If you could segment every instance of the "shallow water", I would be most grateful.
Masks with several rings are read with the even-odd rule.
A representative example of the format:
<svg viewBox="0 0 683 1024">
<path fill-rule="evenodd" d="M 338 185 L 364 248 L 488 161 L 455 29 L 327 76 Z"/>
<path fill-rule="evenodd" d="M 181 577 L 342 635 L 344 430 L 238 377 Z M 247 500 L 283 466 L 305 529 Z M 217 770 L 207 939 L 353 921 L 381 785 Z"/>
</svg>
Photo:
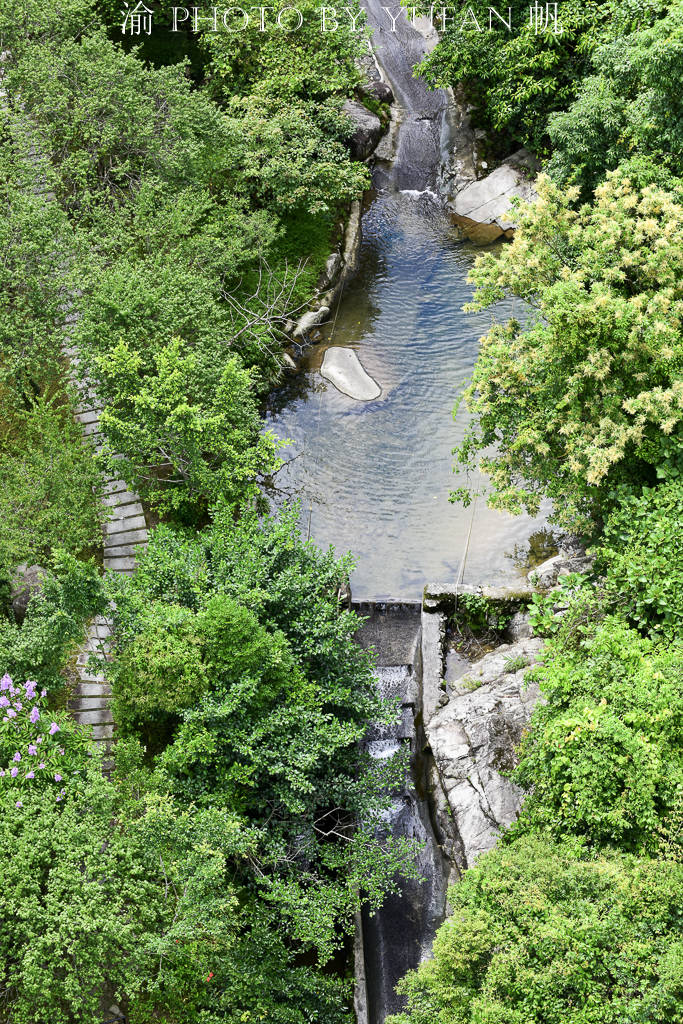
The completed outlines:
<svg viewBox="0 0 683 1024">
<path fill-rule="evenodd" d="M 278 474 L 277 485 L 286 494 L 301 497 L 304 529 L 318 544 L 353 553 L 357 567 L 352 579 L 353 599 L 419 598 L 425 582 L 456 580 L 473 512 L 448 502 L 449 491 L 461 481 L 452 473 L 452 448 L 462 439 L 468 416 L 462 408 L 454 423 L 451 410 L 473 368 L 479 340 L 491 321 L 491 313 L 463 313 L 461 306 L 472 297 L 466 278 L 478 248 L 459 240 L 446 215 L 428 195 L 387 191 L 378 193 L 363 218 L 363 245 L 357 275 L 344 291 L 334 327 L 327 328 L 325 341 L 309 349 L 302 372 L 272 395 L 267 424 L 280 436 L 293 439 L 284 456 L 292 461 Z M 489 510 L 479 498 L 475 510 L 463 582 L 506 582 L 520 576 L 511 554 L 543 525 L 543 520 L 509 516 Z M 317 372 L 330 337 L 334 345 L 350 345 L 382 388 L 380 398 L 361 403 L 341 394 Z"/>
</svg>

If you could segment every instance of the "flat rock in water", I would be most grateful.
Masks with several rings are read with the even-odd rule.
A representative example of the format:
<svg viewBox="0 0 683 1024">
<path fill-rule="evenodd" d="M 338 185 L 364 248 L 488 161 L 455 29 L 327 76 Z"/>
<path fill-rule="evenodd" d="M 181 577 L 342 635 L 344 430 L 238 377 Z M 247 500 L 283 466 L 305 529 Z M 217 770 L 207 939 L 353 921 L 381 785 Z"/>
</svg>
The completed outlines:
<svg viewBox="0 0 683 1024">
<path fill-rule="evenodd" d="M 380 396 L 381 389 L 375 380 L 366 372 L 356 354 L 352 349 L 334 346 L 325 350 L 321 371 L 321 375 L 332 383 L 338 390 L 352 398 L 361 401 L 370 401 Z"/>
</svg>

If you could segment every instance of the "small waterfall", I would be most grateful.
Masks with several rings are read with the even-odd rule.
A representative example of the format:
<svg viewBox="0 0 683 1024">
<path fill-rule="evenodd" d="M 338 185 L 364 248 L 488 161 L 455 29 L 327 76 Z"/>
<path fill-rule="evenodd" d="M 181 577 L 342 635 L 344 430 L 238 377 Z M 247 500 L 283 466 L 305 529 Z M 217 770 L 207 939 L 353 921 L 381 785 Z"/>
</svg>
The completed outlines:
<svg viewBox="0 0 683 1024">
<path fill-rule="evenodd" d="M 407 743 L 410 750 L 410 767 L 402 789 L 393 795 L 386 817 L 386 831 L 393 835 L 407 837 L 419 843 L 418 870 L 423 880 L 402 880 L 400 894 L 389 896 L 380 910 L 373 915 L 364 911 L 361 922 L 363 962 L 357 974 L 364 977 L 363 1018 L 359 1013 L 359 1024 L 383 1024 L 387 1016 L 400 1010 L 404 1003 L 394 990 L 400 978 L 429 954 L 435 929 L 445 916 L 445 896 L 449 868 L 434 838 L 422 769 L 421 751 L 424 742 L 419 727 L 421 703 L 420 625 L 419 606 L 385 605 L 375 610 L 358 634 L 360 642 L 374 647 L 379 665 L 377 672 L 378 684 L 383 697 L 400 700 L 401 713 L 393 725 L 374 727 L 368 734 L 365 745 L 372 757 L 389 757 Z M 381 664 L 401 658 L 404 664 Z"/>
</svg>

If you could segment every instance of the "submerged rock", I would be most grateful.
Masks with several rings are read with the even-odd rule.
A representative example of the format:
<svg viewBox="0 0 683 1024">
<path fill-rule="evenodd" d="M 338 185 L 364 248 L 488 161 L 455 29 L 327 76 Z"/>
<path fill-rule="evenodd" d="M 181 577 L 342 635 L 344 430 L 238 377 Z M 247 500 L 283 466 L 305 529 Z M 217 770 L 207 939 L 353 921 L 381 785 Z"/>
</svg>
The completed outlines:
<svg viewBox="0 0 683 1024">
<path fill-rule="evenodd" d="M 321 375 L 328 380 L 341 392 L 354 399 L 361 401 L 370 401 L 380 396 L 382 390 L 377 383 L 365 370 L 355 352 L 351 349 L 337 346 L 332 346 L 325 351 L 321 371 Z"/>
</svg>

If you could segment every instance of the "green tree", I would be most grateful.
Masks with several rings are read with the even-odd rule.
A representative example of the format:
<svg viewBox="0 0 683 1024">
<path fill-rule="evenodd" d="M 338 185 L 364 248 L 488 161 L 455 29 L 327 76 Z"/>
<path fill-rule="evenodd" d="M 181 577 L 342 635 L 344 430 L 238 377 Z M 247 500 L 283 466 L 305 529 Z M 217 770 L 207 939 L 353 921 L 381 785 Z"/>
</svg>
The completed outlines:
<svg viewBox="0 0 683 1024">
<path fill-rule="evenodd" d="M 177 338 L 156 351 L 152 373 L 142 373 L 143 358 L 122 344 L 95 362 L 99 391 L 106 404 L 100 421 L 107 440 L 100 456 L 111 472 L 121 472 L 158 510 L 181 517 L 196 517 L 220 497 L 236 502 L 255 490 L 254 478 L 260 473 L 272 473 L 279 465 L 275 455 L 277 443 L 271 432 L 262 435 L 249 371 L 241 367 L 236 356 L 226 360 L 219 377 L 204 355 L 185 350 Z"/>
<path fill-rule="evenodd" d="M 683 203 L 679 194 L 669 194 L 651 185 L 637 190 L 627 175 L 616 171 L 596 191 L 594 204 L 571 210 L 576 191 L 560 189 L 544 178 L 539 179 L 540 201 L 519 211 L 519 228 L 510 247 L 478 258 L 471 278 L 478 287 L 472 308 L 481 309 L 508 294 L 522 299 L 524 320 L 495 324 L 482 341 L 480 354 L 466 398 L 474 420 L 457 454 L 459 466 L 471 467 L 482 450 L 495 444 L 495 451 L 479 460 L 494 484 L 490 504 L 513 511 L 537 511 L 542 494 L 554 500 L 553 520 L 572 529 L 591 532 L 621 497 L 657 480 L 657 467 L 674 453 L 681 437 L 681 368 L 683 357 Z"/>
<path fill-rule="evenodd" d="M 402 777 L 403 761 L 374 762 L 359 746 L 370 720 L 391 720 L 397 711 L 379 698 L 369 656 L 353 641 L 357 618 L 339 606 L 338 591 L 347 579 L 348 562 L 320 552 L 299 537 L 296 508 L 277 522 L 244 509 L 239 520 L 228 506 L 222 506 L 212 525 L 194 538 L 162 526 L 156 530 L 135 577 L 117 584 L 112 674 L 117 720 L 124 731 L 145 743 L 160 789 L 171 792 L 182 806 L 231 810 L 256 841 L 250 860 L 234 867 L 249 903 L 250 932 L 260 944 L 265 934 L 311 960 L 310 979 L 317 977 L 349 928 L 363 899 L 375 907 L 396 883 L 396 871 L 412 871 L 410 844 L 377 838 L 388 789 Z M 282 1020 L 320 1019 L 309 997 L 294 1014 L 287 997 L 287 974 L 273 968 L 273 1003 L 283 998 Z M 336 1013 L 348 1012 L 338 990 Z M 171 623 L 167 637 L 160 632 L 163 620 Z M 156 690 L 163 675 L 164 693 Z"/>
<path fill-rule="evenodd" d="M 679 1024 L 683 1020 L 682 931 L 679 905 L 683 891 L 683 872 L 679 863 L 612 855 L 591 859 L 570 843 L 556 845 L 544 839 L 530 837 L 487 854 L 448 892 L 453 913 L 436 935 L 433 956 L 399 984 L 409 1003 L 405 1012 L 389 1019 L 388 1024 L 579 1024 L 623 1024 L 627 1021 Z"/>
<path fill-rule="evenodd" d="M 576 99 L 565 112 L 558 112 L 550 118 L 549 131 L 554 153 L 547 169 L 560 183 L 578 182 L 585 197 L 601 182 L 607 170 L 614 169 L 622 160 L 631 159 L 632 174 L 639 168 L 642 177 L 669 186 L 672 179 L 683 174 L 683 113 L 679 85 L 683 68 L 683 12 L 679 4 L 653 2 L 615 6 L 603 38 L 592 57 L 592 73 L 582 82 Z"/>
</svg>

